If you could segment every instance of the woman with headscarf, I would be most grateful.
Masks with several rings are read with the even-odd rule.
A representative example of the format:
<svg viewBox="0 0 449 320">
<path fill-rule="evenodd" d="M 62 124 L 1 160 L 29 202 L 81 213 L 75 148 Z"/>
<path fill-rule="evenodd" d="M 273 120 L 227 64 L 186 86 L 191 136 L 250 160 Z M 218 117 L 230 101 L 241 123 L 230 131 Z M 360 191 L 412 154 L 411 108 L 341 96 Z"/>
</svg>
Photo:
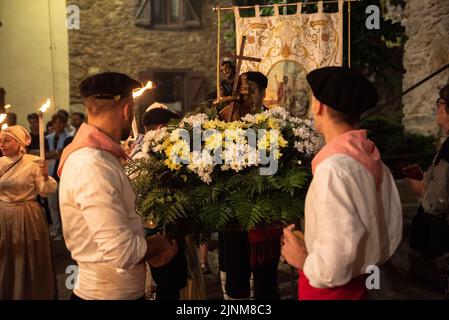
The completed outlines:
<svg viewBox="0 0 449 320">
<path fill-rule="evenodd" d="M 57 190 L 57 183 L 53 178 L 48 176 L 47 166 L 41 162 L 39 157 L 27 154 L 24 149 L 31 143 L 31 137 L 25 128 L 17 125 L 3 129 L 0 133 L 0 149 L 4 156 L 0 158 L 0 300 L 7 299 L 56 299 L 56 279 L 49 234 L 43 210 L 35 200 L 38 194 L 44 197 Z"/>
</svg>

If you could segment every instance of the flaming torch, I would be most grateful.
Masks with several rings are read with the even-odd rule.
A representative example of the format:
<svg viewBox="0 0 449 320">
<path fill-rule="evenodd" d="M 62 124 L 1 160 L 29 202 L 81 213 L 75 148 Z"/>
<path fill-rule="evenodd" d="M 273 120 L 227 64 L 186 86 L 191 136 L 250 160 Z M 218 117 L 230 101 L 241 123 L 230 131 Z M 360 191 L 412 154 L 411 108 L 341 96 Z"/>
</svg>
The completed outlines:
<svg viewBox="0 0 449 320">
<path fill-rule="evenodd" d="M 133 99 L 135 100 L 139 97 L 147 90 L 153 89 L 154 87 L 153 83 L 150 81 L 148 81 L 146 85 L 143 87 L 139 89 L 136 89 L 133 93 Z M 132 127 L 134 139 L 136 139 L 138 134 L 138 130 L 137 125 L 136 118 L 135 116 L 132 125 Z"/>
<path fill-rule="evenodd" d="M 50 99 L 47 99 L 46 103 L 42 105 L 40 109 L 39 110 L 39 132 L 40 152 L 40 158 L 45 161 L 45 146 L 44 127 L 45 129 L 44 122 L 44 114 L 50 106 L 51 102 L 50 103 Z"/>
<path fill-rule="evenodd" d="M 7 116 L 8 109 L 12 108 L 11 107 L 11 106 L 12 105 L 8 104 L 6 105 L 2 108 L 3 113 L 0 114 L 0 124 L 4 122 Z"/>
</svg>

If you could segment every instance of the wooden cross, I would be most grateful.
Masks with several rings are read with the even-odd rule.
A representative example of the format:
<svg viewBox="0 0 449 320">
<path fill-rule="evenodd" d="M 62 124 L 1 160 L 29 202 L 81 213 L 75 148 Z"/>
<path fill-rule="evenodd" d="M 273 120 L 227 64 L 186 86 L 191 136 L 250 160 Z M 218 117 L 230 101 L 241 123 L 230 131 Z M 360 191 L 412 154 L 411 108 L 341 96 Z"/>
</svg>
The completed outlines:
<svg viewBox="0 0 449 320">
<path fill-rule="evenodd" d="M 242 62 L 243 60 L 250 61 L 260 62 L 263 60 L 262 59 L 251 57 L 244 56 L 244 52 L 246 40 L 246 36 L 242 36 L 242 39 L 240 49 L 240 53 L 237 55 L 229 54 L 225 54 L 222 56 L 227 57 L 233 59 L 237 61 L 233 86 L 233 90 L 232 94 L 234 97 L 237 93 L 238 81 L 240 73 Z"/>
</svg>

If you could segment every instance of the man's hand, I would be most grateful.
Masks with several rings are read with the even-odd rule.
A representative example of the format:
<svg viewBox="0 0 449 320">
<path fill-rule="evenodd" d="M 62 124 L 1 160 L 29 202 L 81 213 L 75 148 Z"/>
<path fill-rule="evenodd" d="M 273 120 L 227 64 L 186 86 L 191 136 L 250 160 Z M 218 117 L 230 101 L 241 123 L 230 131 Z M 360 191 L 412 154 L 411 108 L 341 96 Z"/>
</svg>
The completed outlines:
<svg viewBox="0 0 449 320">
<path fill-rule="evenodd" d="M 426 187 L 423 180 L 418 180 L 405 178 L 406 182 L 407 182 L 412 193 L 421 198 L 423 197 L 425 192 L 426 192 Z"/>
<path fill-rule="evenodd" d="M 292 231 L 295 225 L 291 225 L 283 229 L 283 243 L 281 253 L 284 258 L 287 262 L 289 264 L 297 269 L 302 270 L 304 265 L 305 260 L 308 254 L 305 246 L 304 237 L 303 233 L 299 231 Z"/>
<path fill-rule="evenodd" d="M 150 265 L 154 267 L 160 267 L 165 265 L 171 261 L 178 251 L 178 246 L 176 241 L 167 239 L 165 236 L 159 235 L 155 235 L 147 238 L 147 246 L 148 246 L 146 258 Z"/>
</svg>

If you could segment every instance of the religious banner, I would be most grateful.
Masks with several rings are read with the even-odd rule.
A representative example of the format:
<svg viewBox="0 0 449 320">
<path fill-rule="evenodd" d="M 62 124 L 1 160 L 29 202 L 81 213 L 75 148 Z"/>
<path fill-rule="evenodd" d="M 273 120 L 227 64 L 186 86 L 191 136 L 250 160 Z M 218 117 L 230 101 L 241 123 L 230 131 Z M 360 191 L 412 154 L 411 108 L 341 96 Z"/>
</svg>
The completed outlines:
<svg viewBox="0 0 449 320">
<path fill-rule="evenodd" d="M 306 74 L 315 69 L 326 66 L 337 66 L 342 65 L 343 51 L 343 0 L 338 2 L 338 12 L 327 13 L 323 12 L 323 3 L 319 0 L 317 13 L 306 14 L 302 12 L 302 3 L 297 4 L 297 14 L 279 15 L 279 5 L 274 5 L 274 16 L 260 16 L 260 6 L 255 6 L 255 17 L 240 17 L 239 8 L 235 8 L 237 52 L 240 52 L 241 40 L 243 36 L 247 38 L 243 55 L 261 58 L 261 62 L 243 60 L 241 72 L 252 71 L 259 71 L 267 75 L 269 81 L 265 101 L 265 105 L 270 108 L 280 106 L 288 110 L 292 115 L 304 117 L 308 114 L 311 94 L 306 79 Z"/>
</svg>

